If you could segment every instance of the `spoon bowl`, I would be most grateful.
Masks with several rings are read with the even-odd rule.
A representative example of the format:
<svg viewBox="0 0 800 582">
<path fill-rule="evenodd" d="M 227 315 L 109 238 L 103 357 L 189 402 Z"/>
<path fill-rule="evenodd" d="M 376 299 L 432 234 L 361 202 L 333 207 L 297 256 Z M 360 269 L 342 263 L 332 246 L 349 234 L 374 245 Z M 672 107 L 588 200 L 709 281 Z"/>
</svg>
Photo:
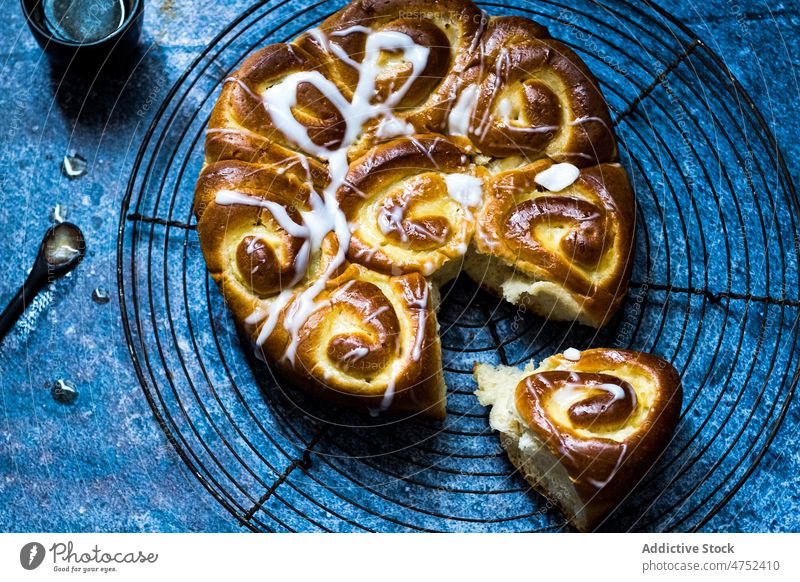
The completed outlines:
<svg viewBox="0 0 800 582">
<path fill-rule="evenodd" d="M 51 273 L 59 276 L 73 269 L 83 258 L 85 251 L 85 240 L 82 232 L 75 224 L 64 222 L 49 228 L 42 241 L 37 259 L 41 257 L 47 265 Z"/>
<path fill-rule="evenodd" d="M 0 340 L 4 337 L 44 285 L 74 269 L 81 261 L 85 253 L 85 239 L 83 234 L 77 226 L 71 223 L 63 222 L 50 227 L 45 233 L 32 268 L 25 282 L 0 316 Z"/>
</svg>

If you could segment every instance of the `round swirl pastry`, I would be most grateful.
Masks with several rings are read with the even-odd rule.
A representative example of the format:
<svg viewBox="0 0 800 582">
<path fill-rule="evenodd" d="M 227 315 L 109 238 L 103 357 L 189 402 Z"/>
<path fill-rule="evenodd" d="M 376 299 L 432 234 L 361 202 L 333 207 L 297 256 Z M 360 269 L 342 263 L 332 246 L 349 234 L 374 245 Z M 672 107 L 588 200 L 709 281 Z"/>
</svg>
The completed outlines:
<svg viewBox="0 0 800 582">
<path fill-rule="evenodd" d="M 680 377 L 671 364 L 653 355 L 625 350 L 592 349 L 581 352 L 570 349 L 545 360 L 535 370 L 531 364 L 524 370 L 502 366 L 476 365 L 474 373 L 479 387 L 477 394 L 482 405 L 491 406 L 490 423 L 500 434 L 501 442 L 512 461 L 534 488 L 557 504 L 576 528 L 585 531 L 595 528 L 627 496 L 658 458 L 670 440 L 679 417 L 682 399 Z"/>
<path fill-rule="evenodd" d="M 469 0 L 356 0 L 292 42 L 266 46 L 252 55 L 225 82 L 209 121 L 204 165 L 197 184 L 195 202 L 199 238 L 208 268 L 240 325 L 250 334 L 258 352 L 298 386 L 337 401 L 443 418 L 445 397 L 435 310 L 439 286 L 463 269 L 480 283 L 541 315 L 602 326 L 626 293 L 633 201 L 624 171 L 614 162 L 616 149 L 607 108 L 590 72 L 571 50 L 549 37 L 546 28 L 520 17 L 488 17 Z"/>
<path fill-rule="evenodd" d="M 305 155 L 280 129 L 277 122 L 264 106 L 263 95 L 270 88 L 293 79 L 296 83 L 296 91 L 291 109 L 297 120 L 307 130 L 310 141 L 315 144 L 342 144 L 342 112 L 311 82 L 302 82 L 296 75 L 323 75 L 322 64 L 288 43 L 266 46 L 248 58 L 238 71 L 225 80 L 221 94 L 211 115 L 207 132 L 205 148 L 206 161 L 237 160 L 260 164 L 279 172 L 288 172 L 304 178 L 309 176 L 316 187 L 323 187 L 329 180 L 326 166 L 314 157 Z"/>
<path fill-rule="evenodd" d="M 439 135 L 428 134 L 396 140 L 376 147 L 351 165 L 343 187 L 339 191 L 340 206 L 350 222 L 352 232 L 348 258 L 373 269 L 394 274 L 416 272 L 426 275 L 436 274 L 436 282 L 441 283 L 457 274 L 460 263 L 454 262 L 465 254 L 473 234 L 474 217 L 472 208 L 479 205 L 482 197 L 481 168 L 471 168 L 468 156 L 454 144 Z"/>
<path fill-rule="evenodd" d="M 438 0 L 434 2 L 419 0 L 356 0 L 324 21 L 319 27 L 300 36 L 295 43 L 324 63 L 343 87 L 346 94 L 356 94 L 367 78 L 374 78 L 374 94 L 367 95 L 368 99 L 391 105 L 394 114 L 390 117 L 376 116 L 364 123 L 362 141 L 353 151 L 360 153 L 375 140 L 421 131 L 424 126 L 423 121 L 433 119 L 441 123 L 446 117 L 465 71 L 471 64 L 472 56 L 478 48 L 489 18 L 471 2 L 462 0 Z M 383 51 L 374 50 L 381 43 L 375 39 L 384 34 L 390 45 Z M 408 47 L 407 39 L 414 44 L 404 53 L 397 48 Z M 372 74 L 364 75 L 365 62 Z M 361 62 L 361 67 L 352 65 Z"/>
<path fill-rule="evenodd" d="M 599 328 L 615 313 L 627 289 L 634 222 L 634 202 L 624 170 L 617 164 L 603 164 L 579 170 L 571 165 L 554 164 L 549 160 L 540 160 L 531 164 L 494 175 L 485 184 L 485 202 L 479 213 L 475 246 L 476 252 L 466 263 L 466 271 L 486 288 L 513 303 L 524 305 L 541 316 L 553 319 L 575 321 Z"/>
<path fill-rule="evenodd" d="M 433 299 L 426 281 L 419 273 L 390 277 L 353 263 L 339 276 L 328 281 L 324 289 L 315 297 L 316 305 L 306 318 L 296 314 L 303 308 L 301 295 L 297 295 L 285 306 L 275 330 L 264 343 L 264 353 L 277 364 L 285 377 L 316 393 L 342 403 L 367 405 L 377 410 L 389 407 L 398 412 L 422 412 L 434 417 L 444 416 L 444 402 L 440 390 L 431 390 L 430 386 L 443 386 L 438 330 L 432 306 Z"/>
</svg>

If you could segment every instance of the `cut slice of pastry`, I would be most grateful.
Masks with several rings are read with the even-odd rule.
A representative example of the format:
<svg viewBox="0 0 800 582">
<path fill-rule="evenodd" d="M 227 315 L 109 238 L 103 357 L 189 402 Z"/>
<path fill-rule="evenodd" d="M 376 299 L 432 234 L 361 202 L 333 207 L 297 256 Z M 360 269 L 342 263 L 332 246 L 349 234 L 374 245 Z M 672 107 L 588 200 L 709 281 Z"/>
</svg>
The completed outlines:
<svg viewBox="0 0 800 582">
<path fill-rule="evenodd" d="M 530 484 L 563 511 L 572 525 L 582 531 L 592 530 L 632 491 L 669 443 L 680 413 L 682 394 L 679 374 L 671 364 L 653 355 L 625 350 L 598 348 L 581 352 L 571 349 L 544 360 L 537 369 L 531 363 L 523 370 L 513 367 L 476 364 L 474 372 L 478 385 L 477 395 L 482 406 L 491 406 L 490 425 L 500 433 L 501 443 L 511 460 Z"/>
</svg>

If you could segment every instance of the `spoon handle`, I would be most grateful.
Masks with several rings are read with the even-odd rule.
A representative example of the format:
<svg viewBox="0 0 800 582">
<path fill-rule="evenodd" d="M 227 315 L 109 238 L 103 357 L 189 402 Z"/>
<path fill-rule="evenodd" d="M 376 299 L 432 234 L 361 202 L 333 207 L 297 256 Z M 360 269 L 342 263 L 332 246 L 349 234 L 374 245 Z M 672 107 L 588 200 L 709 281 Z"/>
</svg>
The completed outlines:
<svg viewBox="0 0 800 582">
<path fill-rule="evenodd" d="M 24 284 L 22 286 L 0 315 L 0 341 L 4 338 L 7 333 L 14 325 L 26 308 L 33 300 L 43 285 L 46 279 L 46 272 L 42 274 L 42 270 L 34 267 Z"/>
</svg>

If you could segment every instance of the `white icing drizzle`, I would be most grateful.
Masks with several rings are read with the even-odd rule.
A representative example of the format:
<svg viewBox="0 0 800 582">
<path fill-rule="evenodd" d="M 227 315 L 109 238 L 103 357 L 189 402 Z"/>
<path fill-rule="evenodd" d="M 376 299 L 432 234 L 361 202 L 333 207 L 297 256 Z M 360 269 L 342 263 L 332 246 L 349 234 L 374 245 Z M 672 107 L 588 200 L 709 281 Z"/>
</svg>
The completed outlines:
<svg viewBox="0 0 800 582">
<path fill-rule="evenodd" d="M 408 234 L 406 229 L 419 233 L 441 244 L 445 243 L 446 237 L 438 235 L 424 226 L 414 222 L 409 222 L 405 226 L 403 222 L 405 219 L 405 213 L 410 202 L 410 191 L 406 190 L 388 210 L 384 210 L 379 213 L 377 221 L 379 227 L 383 234 L 387 235 L 393 232 L 397 232 L 402 242 L 408 242 Z"/>
<path fill-rule="evenodd" d="M 415 128 L 409 123 L 392 116 L 392 117 L 383 117 L 378 124 L 375 135 L 380 139 L 387 139 L 399 136 L 407 136 L 415 133 Z"/>
<path fill-rule="evenodd" d="M 582 353 L 578 350 L 570 347 L 563 352 L 563 356 L 568 360 L 575 362 L 579 361 Z"/>
<path fill-rule="evenodd" d="M 237 84 L 241 88 L 252 98 L 258 102 L 261 98 L 255 93 L 252 90 L 249 86 L 240 79 L 232 76 L 223 80 L 223 83 L 228 83 L 232 82 Z"/>
<path fill-rule="evenodd" d="M 457 100 L 455 105 L 451 110 L 448 116 L 448 130 L 451 135 L 455 135 L 466 136 L 470 128 L 470 119 L 477 104 L 478 92 L 479 88 L 477 84 L 471 84 L 463 88 Z"/>
<path fill-rule="evenodd" d="M 594 384 L 588 386 L 580 381 L 579 377 L 570 377 L 571 381 L 566 383 L 552 395 L 553 400 L 563 409 L 567 409 L 584 396 L 587 390 L 592 389 L 597 389 L 605 391 L 612 395 L 612 399 L 608 404 L 621 400 L 625 398 L 625 391 L 623 387 L 612 383 L 606 383 Z M 633 407 L 637 407 L 637 402 L 635 394 L 633 396 Z"/>
<path fill-rule="evenodd" d="M 508 123 L 513 107 L 511 102 L 508 98 L 504 98 L 500 99 L 497 106 L 497 110 L 504 122 Z"/>
<path fill-rule="evenodd" d="M 356 283 L 356 280 L 350 280 L 340 287 L 334 291 L 331 295 L 331 299 L 337 299 Z M 331 303 L 328 301 L 320 305 Z"/>
<path fill-rule="evenodd" d="M 381 306 L 365 318 L 365 323 L 369 323 L 370 322 L 381 314 L 389 309 L 389 307 L 385 306 Z"/>
<path fill-rule="evenodd" d="M 507 48 L 503 47 L 498 56 L 495 67 L 495 72 L 491 94 L 491 98 L 495 99 L 498 91 L 503 82 L 503 76 L 502 71 L 504 62 L 506 65 L 506 71 L 510 70 L 510 60 Z M 491 107 L 486 107 L 477 129 L 482 139 L 484 139 L 492 123 Z"/>
<path fill-rule="evenodd" d="M 408 224 L 408 228 L 415 232 L 420 233 L 428 238 L 432 239 L 439 244 L 443 244 L 445 241 L 445 237 L 437 235 L 428 228 L 416 223 L 412 222 Z"/>
<path fill-rule="evenodd" d="M 351 361 L 357 361 L 369 354 L 369 349 L 365 347 L 356 347 L 343 355 L 343 359 Z"/>
<path fill-rule="evenodd" d="M 507 97 L 502 97 L 497 101 L 496 110 L 499 116 L 500 121 L 504 123 L 506 131 L 511 131 L 533 133 L 546 133 L 556 131 L 561 128 L 557 125 L 545 125 L 534 127 L 516 125 L 511 117 L 514 108 L 512 100 Z M 484 137 L 488 127 L 488 123 L 484 123 L 483 132 Z M 495 96 L 499 85 L 495 85 L 492 96 Z"/>
<path fill-rule="evenodd" d="M 268 316 L 260 331 L 256 341 L 257 346 L 262 346 L 266 340 L 272 333 L 277 323 L 280 313 L 292 298 L 292 289 L 287 289 L 282 291 L 272 302 L 269 306 L 268 311 Z"/>
<path fill-rule="evenodd" d="M 253 237 L 245 249 L 247 254 L 250 255 L 257 250 L 263 248 L 260 243 L 259 239 L 257 237 Z"/>
<path fill-rule="evenodd" d="M 319 28 L 312 28 L 307 33 L 326 51 L 332 53 L 343 62 L 349 66 L 358 70 L 359 64 L 350 57 L 344 49 L 335 43 L 331 43 L 326 35 Z M 366 27 L 354 26 L 338 33 L 333 33 L 334 36 L 343 36 L 352 32 L 363 32 L 369 34 L 370 31 Z"/>
<path fill-rule="evenodd" d="M 455 173 L 448 174 L 444 177 L 449 196 L 461 204 L 462 211 L 466 220 L 462 222 L 461 234 L 462 242 L 457 246 L 456 250 L 459 255 L 464 255 L 468 249 L 468 245 L 463 241 L 466 237 L 468 225 L 473 219 L 473 215 L 471 209 L 480 205 L 483 198 L 483 183 L 482 179 L 468 174 Z"/>
<path fill-rule="evenodd" d="M 409 201 L 409 192 L 404 192 L 397 202 L 386 211 L 380 212 L 377 221 L 380 229 L 385 236 L 393 232 L 397 232 L 402 242 L 407 242 L 408 238 L 407 234 L 403 226 L 403 221 L 405 217 L 406 207 Z"/>
<path fill-rule="evenodd" d="M 301 278 L 308 266 L 308 259 L 312 252 L 318 252 L 326 234 L 334 232 L 338 240 L 338 252 L 322 274 L 309 287 L 298 294 L 285 314 L 284 325 L 292 336 L 284 357 L 294 363 L 299 330 L 311 314 L 319 307 L 315 300 L 335 271 L 343 264 L 350 240 L 351 229 L 335 198 L 336 191 L 344 183 L 348 168 L 347 151 L 358 139 L 367 121 L 380 118 L 390 127 L 397 127 L 392 110 L 400 101 L 427 64 L 429 49 L 416 44 L 408 35 L 394 31 L 381 31 L 373 33 L 367 27 L 355 26 L 333 34 L 340 36 L 356 33 L 367 33 L 365 55 L 361 63 L 356 62 L 338 45 L 331 42 L 316 28 L 309 33 L 321 46 L 358 71 L 359 81 L 350 101 L 345 98 L 336 85 L 317 71 L 303 71 L 290 74 L 279 83 L 265 90 L 261 98 L 275 125 L 287 139 L 309 154 L 328 162 L 330 184 L 319 194 L 309 180 L 311 210 L 301 212 L 303 224 L 296 224 L 277 203 L 247 201 L 256 197 L 243 197 L 225 194 L 223 200 L 268 208 L 280 225 L 290 234 L 307 239 L 298 255 L 304 259 L 297 267 Z M 292 109 L 297 103 L 297 88 L 302 82 L 311 84 L 340 111 L 345 124 L 344 135 L 338 148 L 329 150 L 329 145 L 318 145 L 311 138 L 307 129 L 294 116 Z M 401 51 L 404 59 L 411 64 L 412 71 L 402 85 L 381 103 L 372 103 L 376 88 L 376 80 L 383 70 L 378 61 L 381 51 Z M 269 307 L 269 315 L 256 342 L 261 346 L 273 331 L 280 311 L 288 304 L 292 296 L 292 289 L 284 289 Z M 230 78 L 247 90 L 251 90 L 237 79 Z M 300 157 L 309 175 L 307 159 Z"/>
<path fill-rule="evenodd" d="M 438 163 L 432 155 L 431 151 L 435 148 L 437 144 L 440 140 L 437 136 L 428 148 L 422 145 L 416 137 L 410 135 L 409 141 L 414 144 L 417 149 L 427 157 L 434 167 L 438 169 Z"/>
<path fill-rule="evenodd" d="M 368 195 L 366 193 L 359 189 L 353 184 L 349 180 L 345 179 L 342 184 L 357 194 L 362 198 L 368 198 Z M 353 230 L 351 227 L 351 231 Z"/>
<path fill-rule="evenodd" d="M 426 280 L 423 294 L 421 297 L 409 303 L 410 308 L 419 310 L 419 319 L 414 346 L 412 352 L 412 359 L 418 362 L 421 356 L 422 345 L 424 341 L 425 330 L 427 321 L 427 309 L 429 294 L 429 288 Z"/>
<path fill-rule="evenodd" d="M 249 325 L 254 325 L 259 323 L 267 317 L 268 313 L 258 308 L 245 318 L 244 322 Z"/>
<path fill-rule="evenodd" d="M 347 36 L 353 33 L 363 33 L 368 35 L 372 32 L 370 28 L 362 25 L 354 25 L 348 28 L 338 31 L 331 32 L 331 36 Z"/>
<path fill-rule="evenodd" d="M 534 177 L 534 181 L 548 190 L 554 192 L 558 192 L 566 188 L 574 183 L 580 175 L 580 170 L 572 164 L 568 163 L 558 163 L 539 173 Z"/>
<path fill-rule="evenodd" d="M 519 126 L 514 125 L 510 125 L 503 128 L 508 131 L 513 131 L 525 133 L 546 133 L 555 131 L 559 129 L 559 126 L 553 125 L 545 125 L 533 127 Z"/>
<path fill-rule="evenodd" d="M 367 260 L 370 261 L 374 258 L 375 255 L 380 249 L 376 247 L 370 247 L 366 248 L 359 249 L 354 256 L 361 257 L 366 257 Z"/>
<path fill-rule="evenodd" d="M 393 401 L 395 392 L 395 385 L 396 381 L 394 373 L 391 373 L 388 385 L 384 393 L 380 407 L 380 410 L 383 411 L 387 410 L 391 405 Z"/>
<path fill-rule="evenodd" d="M 620 386 L 616 384 L 610 383 L 604 383 L 594 386 L 611 394 L 613 397 L 611 402 L 616 402 L 616 401 L 624 399 L 625 395 L 625 390 Z"/>
<path fill-rule="evenodd" d="M 584 384 L 577 382 L 577 376 L 574 380 L 566 383 L 555 391 L 550 398 L 561 408 L 565 410 L 567 409 L 584 396 L 587 387 Z"/>
<path fill-rule="evenodd" d="M 609 405 L 625 398 L 626 391 L 622 386 L 611 383 L 606 383 L 594 384 L 588 386 L 579 381 L 579 377 L 570 377 L 571 381 L 566 383 L 552 395 L 553 400 L 563 409 L 567 409 L 583 397 L 587 390 L 592 389 L 597 389 L 602 390 L 612 395 L 612 400 L 608 403 Z M 635 391 L 632 394 L 632 405 L 634 409 L 637 407 L 638 403 Z"/>
<path fill-rule="evenodd" d="M 460 203 L 463 206 L 470 208 L 476 207 L 480 205 L 483 196 L 482 189 L 483 181 L 479 178 L 468 174 L 452 173 L 444 176 L 449 196 Z"/>
<path fill-rule="evenodd" d="M 602 124 L 609 132 L 610 130 L 606 122 L 602 118 L 594 116 L 584 116 L 576 119 L 568 123 L 569 126 L 576 126 L 591 122 L 596 122 Z"/>
<path fill-rule="evenodd" d="M 288 214 L 285 207 L 273 201 L 267 200 L 261 198 L 230 190 L 219 190 L 216 194 L 215 200 L 218 205 L 231 205 L 235 204 L 261 207 L 269 210 L 272 215 L 281 227 L 292 236 L 300 238 L 308 238 L 310 235 L 310 230 L 306 225 L 296 223 Z"/>
<path fill-rule="evenodd" d="M 215 202 L 220 205 L 240 205 L 261 207 L 267 209 L 283 229 L 292 236 L 306 239 L 296 256 L 294 265 L 295 276 L 288 286 L 294 287 L 304 276 L 307 270 L 310 258 L 310 250 L 320 232 L 319 222 L 312 216 L 310 220 L 306 220 L 306 215 L 311 213 L 302 213 L 305 224 L 298 224 L 289 216 L 284 206 L 269 200 L 235 191 L 223 189 L 216 193 Z M 248 244 L 247 253 L 252 253 L 256 248 L 251 249 Z"/>
</svg>

